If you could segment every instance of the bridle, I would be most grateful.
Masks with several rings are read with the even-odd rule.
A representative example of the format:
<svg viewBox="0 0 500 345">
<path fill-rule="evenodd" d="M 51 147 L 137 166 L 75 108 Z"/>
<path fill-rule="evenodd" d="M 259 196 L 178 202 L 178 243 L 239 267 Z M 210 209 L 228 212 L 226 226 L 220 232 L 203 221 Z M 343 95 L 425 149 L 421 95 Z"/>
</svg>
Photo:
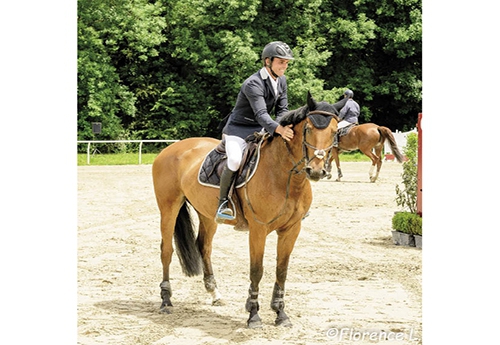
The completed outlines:
<svg viewBox="0 0 500 345">
<path fill-rule="evenodd" d="M 295 163 L 293 159 L 293 155 L 286 141 L 284 141 L 288 152 L 291 159 L 294 164 L 291 170 L 291 172 L 298 174 L 302 173 L 304 169 L 308 166 L 311 161 L 316 158 L 323 160 L 326 158 L 326 163 L 332 154 L 331 148 L 332 149 L 334 145 L 333 137 L 331 145 L 330 145 L 325 148 L 320 149 L 307 142 L 307 138 L 306 137 L 308 126 L 304 125 L 303 133 L 302 144 L 303 157 L 299 161 Z M 338 115 L 328 112 L 319 110 L 315 110 L 310 112 L 305 116 L 307 117 L 311 115 L 318 115 L 331 116 L 338 121 Z M 314 150 L 314 156 L 310 159 L 306 148 L 310 148 Z M 298 170 L 297 167 L 303 163 L 305 163 L 302 169 Z M 328 155 L 325 153 L 328 152 Z"/>
<path fill-rule="evenodd" d="M 298 162 L 294 162 L 293 155 L 287 141 L 283 139 L 293 165 L 292 169 L 289 170 L 285 197 L 285 201 L 278 215 L 267 222 L 264 222 L 256 218 L 256 213 L 252 206 L 247 193 L 247 185 L 245 185 L 244 191 L 247 204 L 252 212 L 254 220 L 259 223 L 266 225 L 270 224 L 280 217 L 285 211 L 289 196 L 290 184 L 292 175 L 301 173 L 315 157 L 321 160 L 327 159 L 326 163 L 331 155 L 331 151 L 334 141 L 332 137 L 332 144 L 325 148 L 319 149 L 307 142 L 306 136 L 307 126 L 304 125 L 302 142 L 303 156 Z M 310 115 L 320 115 L 331 116 L 338 121 L 338 116 L 335 114 L 319 110 L 315 110 L 308 113 L 306 117 Z M 307 151 L 308 147 L 315 150 L 314 155 L 310 160 Z M 302 169 L 298 170 L 298 167 L 303 163 L 305 163 Z M 328 151 L 328 155 L 326 158 L 326 151 Z"/>
</svg>

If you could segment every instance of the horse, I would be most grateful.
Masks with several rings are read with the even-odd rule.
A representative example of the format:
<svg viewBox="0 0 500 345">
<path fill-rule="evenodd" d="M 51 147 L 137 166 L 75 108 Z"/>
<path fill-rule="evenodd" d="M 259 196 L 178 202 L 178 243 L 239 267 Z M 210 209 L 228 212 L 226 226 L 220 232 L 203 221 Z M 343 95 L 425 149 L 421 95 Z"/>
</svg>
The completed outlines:
<svg viewBox="0 0 500 345">
<path fill-rule="evenodd" d="M 336 181 L 340 181 L 343 176 L 340 166 L 339 153 L 349 151 L 359 150 L 371 159 L 372 164 L 369 173 L 369 178 L 371 182 L 375 182 L 378 178 L 382 163 L 382 150 L 385 140 L 389 142 L 392 152 L 399 163 L 403 162 L 404 158 L 398 147 L 395 139 L 390 129 L 384 126 L 380 126 L 373 123 L 367 123 L 359 125 L 354 125 L 345 136 L 339 136 L 338 146 L 331 151 L 332 155 L 328 159 L 327 167 L 328 173 L 327 179 L 331 179 L 331 162 L 335 160 L 338 176 Z M 374 174 L 375 164 L 377 168 Z"/>
<path fill-rule="evenodd" d="M 301 228 L 301 221 L 307 214 L 312 201 L 312 192 L 310 181 L 314 182 L 326 177 L 326 158 L 333 146 L 333 141 L 337 128 L 338 118 L 330 104 L 322 101 L 318 103 L 308 92 L 306 105 L 285 114 L 279 121 L 283 126 L 291 124 L 295 134 L 293 139 L 288 142 L 278 136 L 262 137 L 259 162 L 252 177 L 244 186 L 234 189 L 233 197 L 239 206 L 235 220 L 224 220 L 224 224 L 235 225 L 242 222 L 248 225 L 250 262 L 250 285 L 245 307 L 249 314 L 247 328 L 262 328 L 262 321 L 259 315 L 259 284 L 263 275 L 263 258 L 267 234 L 277 231 L 278 240 L 277 251 L 276 278 L 272 294 L 271 307 L 277 314 L 275 326 L 292 326 L 291 322 L 285 311 L 284 295 L 289 259 Z M 217 139 L 205 137 L 183 139 L 163 149 L 155 159 L 152 166 L 152 173 L 155 196 L 160 213 L 161 243 L 161 259 L 163 270 L 163 279 L 160 285 L 162 302 L 160 308 L 160 313 L 171 313 L 172 305 L 171 299 L 172 293 L 169 272 L 173 249 L 172 239 L 174 238 L 180 263 L 184 274 L 188 276 L 203 275 L 205 289 L 211 295 L 213 306 L 223 303 L 214 275 L 211 261 L 212 243 L 217 227 L 215 216 L 218 203 L 219 189 L 205 186 L 197 182 L 197 175 L 205 156 L 221 142 Z M 199 217 L 198 233 L 196 238 L 193 221 L 190 217 L 190 209 L 194 209 Z"/>
</svg>

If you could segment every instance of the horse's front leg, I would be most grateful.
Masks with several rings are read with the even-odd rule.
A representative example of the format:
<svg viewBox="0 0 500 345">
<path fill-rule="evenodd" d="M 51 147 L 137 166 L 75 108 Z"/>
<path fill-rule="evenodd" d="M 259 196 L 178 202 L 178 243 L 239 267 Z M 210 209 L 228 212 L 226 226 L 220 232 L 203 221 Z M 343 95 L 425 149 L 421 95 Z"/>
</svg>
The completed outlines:
<svg viewBox="0 0 500 345">
<path fill-rule="evenodd" d="M 277 313 L 277 317 L 275 321 L 275 326 L 282 326 L 291 327 L 292 324 L 289 318 L 284 311 L 285 305 L 284 301 L 285 283 L 287 275 L 289 260 L 292 251 L 300 230 L 300 221 L 296 225 L 286 230 L 278 231 L 277 258 L 276 277 L 276 281 L 274 286 L 272 299 L 271 302 L 271 308 Z"/>
<path fill-rule="evenodd" d="M 340 166 L 340 163 L 338 149 L 334 149 L 335 151 L 334 155 L 336 164 L 338 177 L 337 177 L 336 181 L 340 181 L 343 176 Z"/>
<path fill-rule="evenodd" d="M 248 328 L 261 328 L 262 324 L 260 316 L 258 315 L 259 307 L 258 297 L 259 291 L 259 284 L 263 275 L 263 259 L 266 236 L 263 229 L 255 229 L 251 228 L 249 236 L 250 250 L 250 277 L 251 283 L 248 292 L 249 293 L 245 307 L 249 313 L 249 317 L 247 323 Z"/>
<path fill-rule="evenodd" d="M 207 218 L 200 214 L 198 214 L 200 221 L 197 243 L 202 257 L 204 277 L 203 280 L 206 291 L 210 293 L 212 297 L 212 305 L 224 305 L 221 294 L 218 289 L 216 281 L 214 277 L 211 260 L 212 246 L 212 241 L 216 231 L 217 225 L 212 218 Z"/>
</svg>

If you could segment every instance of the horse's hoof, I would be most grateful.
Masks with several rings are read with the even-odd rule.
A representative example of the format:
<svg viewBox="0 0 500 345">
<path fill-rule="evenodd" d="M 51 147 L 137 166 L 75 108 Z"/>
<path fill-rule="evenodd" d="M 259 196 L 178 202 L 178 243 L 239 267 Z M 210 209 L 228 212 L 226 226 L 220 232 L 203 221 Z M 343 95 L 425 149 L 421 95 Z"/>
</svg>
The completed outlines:
<svg viewBox="0 0 500 345">
<path fill-rule="evenodd" d="M 218 300 L 214 300 L 212 303 L 212 306 L 224 306 L 227 304 L 221 299 L 216 299 Z"/>
<path fill-rule="evenodd" d="M 284 319 L 280 318 L 276 318 L 275 322 L 275 326 L 288 327 L 292 327 L 292 324 L 289 318 L 288 317 Z"/>
<path fill-rule="evenodd" d="M 247 326 L 249 329 L 253 329 L 262 328 L 262 322 L 258 314 L 256 314 L 250 318 L 247 322 Z"/>
<path fill-rule="evenodd" d="M 338 178 L 334 181 L 339 182 L 341 181 L 340 178 Z"/>
<path fill-rule="evenodd" d="M 170 314 L 172 313 L 171 306 L 162 306 L 159 311 L 160 314 Z"/>
</svg>

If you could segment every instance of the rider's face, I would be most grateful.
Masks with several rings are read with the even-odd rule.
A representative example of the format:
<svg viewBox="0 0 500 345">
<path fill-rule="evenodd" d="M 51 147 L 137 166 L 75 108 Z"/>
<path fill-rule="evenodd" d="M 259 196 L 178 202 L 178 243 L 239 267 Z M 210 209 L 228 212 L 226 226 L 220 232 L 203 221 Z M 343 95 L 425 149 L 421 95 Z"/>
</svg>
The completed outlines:
<svg viewBox="0 0 500 345">
<path fill-rule="evenodd" d="M 274 58 L 271 63 L 271 67 L 275 74 L 279 76 L 279 77 L 283 76 L 288 66 L 288 64 L 290 60 L 286 59 L 278 58 Z"/>
</svg>

